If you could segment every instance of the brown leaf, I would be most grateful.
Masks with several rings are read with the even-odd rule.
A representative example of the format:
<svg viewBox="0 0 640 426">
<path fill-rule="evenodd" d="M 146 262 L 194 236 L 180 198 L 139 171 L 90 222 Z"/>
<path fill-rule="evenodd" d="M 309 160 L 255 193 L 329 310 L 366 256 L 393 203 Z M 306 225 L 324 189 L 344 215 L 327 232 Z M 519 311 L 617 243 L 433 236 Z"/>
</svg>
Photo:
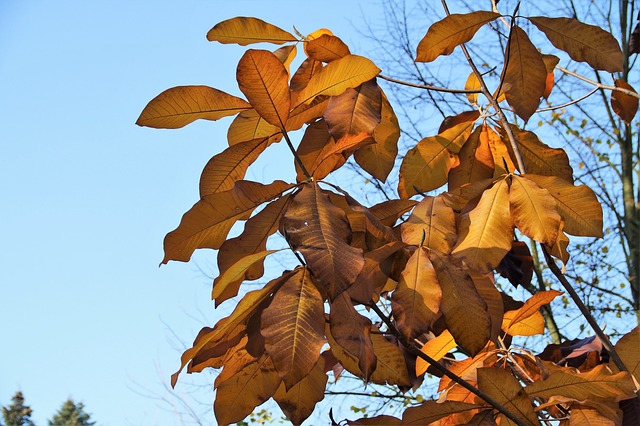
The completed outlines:
<svg viewBox="0 0 640 426">
<path fill-rule="evenodd" d="M 169 260 L 188 261 L 196 248 L 209 248 L 216 249 L 220 248 L 233 224 L 238 220 L 244 219 L 258 206 L 279 196 L 294 185 L 280 181 L 276 181 L 268 185 L 264 185 L 249 181 L 238 181 L 231 190 L 205 196 L 188 211 L 184 214 L 179 226 L 165 237 L 164 244 L 165 257 L 161 263 L 166 264 Z"/>
<path fill-rule="evenodd" d="M 530 425 L 536 426 L 540 424 L 532 406 L 526 393 L 516 378 L 508 372 L 499 368 L 481 368 L 477 370 L 478 383 L 479 389 L 507 408 L 522 420 Z"/>
<path fill-rule="evenodd" d="M 401 226 L 402 241 L 407 244 L 424 246 L 445 253 L 450 253 L 457 239 L 456 224 L 456 218 L 453 209 L 447 206 L 441 196 L 435 197 L 427 196 L 416 206 L 410 216 Z"/>
<path fill-rule="evenodd" d="M 292 424 L 298 425 L 305 421 L 312 413 L 317 403 L 324 398 L 324 392 L 328 377 L 324 370 L 325 366 L 324 358 L 320 357 L 308 375 L 291 388 L 287 390 L 283 382 L 273 396 L 273 398 Z"/>
<path fill-rule="evenodd" d="M 236 116 L 229 127 L 227 134 L 228 145 L 232 146 L 244 142 L 255 140 L 255 139 L 268 138 L 270 143 L 280 141 L 283 137 L 281 131 L 278 127 L 272 125 L 267 122 L 259 115 L 255 109 L 249 109 L 242 112 Z"/>
<path fill-rule="evenodd" d="M 537 241 L 546 245 L 554 245 L 560 230 L 561 219 L 555 199 L 551 195 L 548 190 L 541 188 L 534 182 L 526 178 L 525 175 L 513 175 L 509 195 L 509 200 L 511 213 L 515 226 L 525 235 Z"/>
<path fill-rule="evenodd" d="M 371 321 L 357 312 L 352 304 L 350 299 L 345 291 L 331 302 L 330 307 L 329 327 L 330 331 L 327 335 L 331 347 L 338 360 L 342 361 L 344 357 L 340 356 L 340 352 L 336 346 L 337 345 L 343 349 L 352 357 L 356 359 L 359 372 L 350 371 L 368 381 L 373 373 L 376 369 L 377 361 L 377 355 L 372 342 L 371 327 Z M 343 366 L 349 370 L 349 367 L 343 363 Z"/>
<path fill-rule="evenodd" d="M 457 401 L 445 401 L 441 403 L 436 401 L 426 401 L 419 406 L 407 408 L 403 413 L 401 425 L 411 426 L 419 426 L 428 425 L 436 421 L 452 414 L 460 413 L 481 408 L 481 406 Z"/>
<path fill-rule="evenodd" d="M 222 275 L 229 268 L 239 260 L 247 256 L 266 250 L 267 239 L 277 231 L 280 218 L 288 206 L 289 193 L 270 203 L 262 210 L 246 221 L 243 232 L 239 236 L 228 239 L 222 244 L 218 252 L 217 261 L 219 273 Z M 252 265 L 244 274 L 239 281 L 250 280 L 255 280 L 261 277 L 264 273 L 264 267 L 262 261 Z"/>
<path fill-rule="evenodd" d="M 493 410 L 489 409 L 488 410 L 484 410 L 477 413 L 473 417 L 469 422 L 464 425 L 468 426 L 496 426 L 496 423 L 494 419 Z"/>
<path fill-rule="evenodd" d="M 287 131 L 293 131 L 302 128 L 304 124 L 311 124 L 323 115 L 329 101 L 330 97 L 321 95 L 317 97 L 311 102 L 308 104 L 302 104 L 292 110 L 286 127 Z"/>
<path fill-rule="evenodd" d="M 498 336 L 501 332 L 501 326 L 504 313 L 504 303 L 500 291 L 496 288 L 495 281 L 492 274 L 483 275 L 476 272 L 470 271 L 470 275 L 478 292 L 487 305 L 487 311 L 489 314 L 491 321 L 491 327 L 490 340 L 497 343 Z"/>
<path fill-rule="evenodd" d="M 535 294 L 526 301 L 522 307 L 517 310 L 506 312 L 502 326 L 502 329 L 507 333 L 514 335 L 532 335 L 530 334 L 520 334 L 523 330 L 523 328 L 516 329 L 517 325 L 533 316 L 542 318 L 538 310 L 544 305 L 549 303 L 558 296 L 563 293 L 555 290 L 549 290 L 547 291 L 541 291 Z M 541 325 L 542 330 L 538 330 L 538 333 L 533 333 L 536 334 L 544 332 L 544 320 Z M 530 327 L 530 324 L 524 323 L 523 327 Z"/>
<path fill-rule="evenodd" d="M 230 354 L 237 352 L 246 345 L 248 339 L 246 334 L 247 330 L 246 325 L 241 323 L 236 326 L 234 330 L 228 333 L 224 339 L 211 341 L 202 347 L 196 355 L 192 358 L 187 367 L 187 373 L 202 372 L 206 367 L 218 368 L 222 368 Z M 203 327 L 194 340 L 192 347 L 198 346 L 202 340 L 206 338 L 213 329 L 209 327 Z"/>
<path fill-rule="evenodd" d="M 341 58 L 350 54 L 348 46 L 339 38 L 335 36 L 327 34 L 324 34 L 305 43 L 305 49 L 308 56 L 314 60 L 324 62 L 330 62 Z"/>
<path fill-rule="evenodd" d="M 266 42 L 276 44 L 297 41 L 295 37 L 289 33 L 273 25 L 259 19 L 250 17 L 236 17 L 221 22 L 217 24 L 208 32 L 207 37 L 208 41 L 217 41 L 224 44 L 235 43 L 243 46 L 254 43 Z"/>
<path fill-rule="evenodd" d="M 254 408 L 269 399 L 276 391 L 280 385 L 281 381 L 268 355 L 264 354 L 262 358 L 246 366 L 236 374 L 218 386 L 215 397 L 214 408 L 216 419 L 219 424 L 228 424 L 241 421 L 252 412 Z"/>
<path fill-rule="evenodd" d="M 283 64 L 288 73 L 290 72 L 290 66 L 297 54 L 297 49 L 296 45 L 289 45 L 278 48 L 273 53 Z"/>
<path fill-rule="evenodd" d="M 564 231 L 572 235 L 598 237 L 603 237 L 603 217 L 602 208 L 593 191 L 588 187 L 584 185 L 575 186 L 569 182 L 556 176 L 543 176 L 531 174 L 526 174 L 525 177 L 534 182 L 539 186 L 548 190 L 551 195 L 555 198 L 558 210 L 564 222 Z"/>
<path fill-rule="evenodd" d="M 582 406 L 578 404 L 572 404 L 570 411 L 570 426 L 616 426 L 616 421 L 602 415 L 597 409 L 586 406 Z"/>
<path fill-rule="evenodd" d="M 213 88 L 205 86 L 179 86 L 166 90 L 150 101 L 141 113 L 136 123 L 137 125 L 158 128 L 180 128 L 198 119 L 210 120 L 214 121 L 227 116 L 234 115 L 244 110 L 251 108 L 251 105 L 242 99 Z"/>
<path fill-rule="evenodd" d="M 511 249 L 503 259 L 496 269 L 497 272 L 502 276 L 508 279 L 515 288 L 519 284 L 526 286 L 531 283 L 531 281 L 533 274 L 533 261 L 531 253 L 526 243 L 521 241 L 514 241 Z"/>
<path fill-rule="evenodd" d="M 635 328 L 623 336 L 615 345 L 615 349 L 618 354 L 631 374 L 640 382 L 640 327 L 635 327 Z"/>
<path fill-rule="evenodd" d="M 342 94 L 330 98 L 327 108 L 323 116 L 328 127 L 330 133 L 336 141 L 348 135 L 356 135 L 364 132 L 371 136 L 376 126 L 380 123 L 381 117 L 381 110 L 382 94 L 380 89 L 375 80 L 370 80 L 355 88 L 346 89 Z"/>
<path fill-rule="evenodd" d="M 228 352 L 223 364 L 223 369 L 216 377 L 214 383 L 214 389 L 217 389 L 218 386 L 225 381 L 231 378 L 238 373 L 245 367 L 250 364 L 254 363 L 263 356 L 255 357 L 246 351 L 245 347 L 239 345 L 232 350 Z M 240 342 L 246 345 L 247 341 L 246 337 Z"/>
<path fill-rule="evenodd" d="M 433 24 L 428 30 L 426 34 L 419 44 L 417 48 L 416 62 L 431 62 L 441 55 L 448 55 L 452 53 L 456 46 L 470 41 L 478 30 L 484 25 L 496 19 L 500 15 L 496 13 L 487 11 L 478 11 L 465 14 L 452 14 Z"/>
<path fill-rule="evenodd" d="M 433 323 L 440 314 L 440 304 L 442 293 L 435 270 L 428 256 L 427 250 L 422 247 L 418 247 L 408 261 L 400 277 L 396 290 L 392 293 L 391 300 L 392 311 L 398 329 L 409 342 L 430 329 Z"/>
<path fill-rule="evenodd" d="M 231 190 L 236 182 L 243 179 L 249 166 L 262 154 L 269 144 L 269 138 L 259 138 L 239 143 L 228 148 L 211 158 L 205 166 L 201 175 L 199 185 L 201 198 L 205 196 L 220 192 Z"/>
<path fill-rule="evenodd" d="M 401 420 L 395 417 L 387 415 L 378 415 L 378 416 L 362 418 L 357 420 L 347 420 L 347 425 L 350 426 L 396 426 L 401 425 Z"/>
<path fill-rule="evenodd" d="M 359 148 L 354 155 L 355 162 L 375 178 L 384 183 L 393 168 L 398 151 L 398 142 L 400 135 L 400 129 L 397 118 L 390 103 L 387 98 L 383 94 L 381 108 L 381 119 L 379 124 L 375 128 L 373 134 L 375 143 Z"/>
<path fill-rule="evenodd" d="M 536 110 L 545 91 L 547 73 L 545 65 L 540 54 L 537 49 L 531 42 L 525 32 L 517 26 L 513 26 L 509 40 L 507 61 L 503 79 L 503 89 L 508 103 L 514 110 L 516 114 L 526 122 Z"/>
<path fill-rule="evenodd" d="M 611 105 L 614 111 L 625 123 L 630 124 L 638 110 L 639 99 L 621 92 L 613 90 L 611 94 Z M 629 90 L 635 93 L 637 93 L 633 87 L 625 81 L 617 78 L 614 82 L 615 86 Z"/>
<path fill-rule="evenodd" d="M 301 64 L 298 68 L 294 74 L 291 79 L 290 86 L 291 91 L 299 91 L 305 88 L 313 75 L 323 68 L 323 64 L 319 61 L 317 61 L 311 58 L 306 58 Z"/>
<path fill-rule="evenodd" d="M 509 200 L 508 185 L 504 178 L 495 183 L 492 188 L 485 190 L 477 206 L 469 212 L 461 216 L 460 235 L 457 243 L 452 252 L 454 256 L 462 260 L 473 269 L 483 273 L 489 272 L 497 267 L 511 248 L 513 239 L 513 224 L 509 207 Z"/>
<path fill-rule="evenodd" d="M 475 129 L 462 147 L 458 154 L 459 160 L 459 164 L 450 170 L 448 180 L 448 187 L 450 193 L 459 190 L 462 185 L 494 177 L 494 161 L 489 141 L 489 135 L 486 124 Z"/>
<path fill-rule="evenodd" d="M 364 260 L 362 250 L 349 246 L 351 232 L 344 211 L 332 204 L 326 192 L 320 189 L 317 183 L 304 184 L 301 191 L 295 194 L 287 211 L 281 220 L 281 231 L 293 249 L 302 253 L 311 271 L 323 286 L 327 286 L 330 299 L 334 298 L 355 282 L 357 277 L 364 265 Z"/>
<path fill-rule="evenodd" d="M 414 200 L 400 199 L 392 199 L 380 203 L 373 206 L 369 209 L 382 223 L 388 226 L 393 226 L 401 216 L 418 203 Z"/>
<path fill-rule="evenodd" d="M 559 62 L 559 58 L 556 55 L 542 54 L 542 59 L 545 65 L 546 70 L 547 74 L 545 85 L 545 90 L 543 96 L 547 100 L 553 88 L 554 84 L 554 71 L 556 66 Z"/>
<path fill-rule="evenodd" d="M 288 82 L 288 73 L 282 62 L 271 51 L 248 49 L 239 61 L 236 74 L 239 87 L 253 107 L 268 123 L 280 128 L 284 128 L 289 116 L 291 97 Z"/>
<path fill-rule="evenodd" d="M 376 249 L 365 253 L 365 263 L 363 268 L 356 281 L 347 291 L 352 300 L 364 304 L 378 300 L 381 291 L 388 281 L 394 258 L 394 254 L 406 245 L 398 241 L 393 241 L 382 246 Z"/>
<path fill-rule="evenodd" d="M 434 251 L 430 251 L 430 258 L 434 266 L 438 281 L 442 290 L 441 310 L 448 328 L 458 345 L 473 356 L 482 350 L 489 340 L 491 333 L 491 318 L 487 311 L 487 305 L 478 292 L 470 276 L 458 266 L 450 256 Z"/>
<path fill-rule="evenodd" d="M 320 95 L 335 96 L 339 95 L 349 88 L 353 88 L 358 86 L 364 82 L 372 79 L 380 73 L 380 69 L 368 59 L 357 55 L 348 55 L 331 62 L 324 67 L 318 70 L 317 73 L 312 74 L 307 84 L 303 89 L 293 92 L 291 105 L 296 106 L 309 103 L 316 97 Z"/>
<path fill-rule="evenodd" d="M 320 355 L 320 350 L 325 343 L 324 334 L 324 299 L 313 283 L 306 268 L 301 268 L 298 273 L 290 277 L 276 292 L 270 305 L 262 312 L 262 334 L 265 338 L 265 347 L 288 391 L 309 373 L 316 363 Z"/>
<path fill-rule="evenodd" d="M 574 60 L 581 62 L 586 62 L 592 67 L 598 70 L 604 70 L 611 73 L 623 71 L 623 59 L 622 52 L 616 39 L 609 33 L 597 26 L 589 25 L 572 18 L 529 17 L 529 19 L 539 30 L 543 32 L 555 47 L 565 51 Z"/>
</svg>

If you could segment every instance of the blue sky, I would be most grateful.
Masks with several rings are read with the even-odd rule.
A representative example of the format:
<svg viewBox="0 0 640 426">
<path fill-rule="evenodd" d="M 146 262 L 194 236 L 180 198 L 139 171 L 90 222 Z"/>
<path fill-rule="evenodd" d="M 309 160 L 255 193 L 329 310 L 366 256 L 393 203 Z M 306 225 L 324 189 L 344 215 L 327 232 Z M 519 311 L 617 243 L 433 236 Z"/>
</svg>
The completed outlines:
<svg viewBox="0 0 640 426">
<path fill-rule="evenodd" d="M 3 244 L 0 250 L 0 405 L 6 405 L 16 390 L 22 390 L 38 424 L 44 424 L 68 396 L 83 402 L 100 425 L 178 425 L 177 416 L 158 407 L 168 407 L 138 392 L 162 395 L 170 374 L 179 366 L 179 354 L 172 333 L 189 343 L 203 324 L 217 318 L 209 302 L 210 282 L 198 268 L 209 269 L 214 263 L 212 253 L 199 254 L 191 264 L 174 263 L 159 268 L 164 234 L 176 227 L 183 212 L 197 200 L 199 174 L 210 157 L 225 147 L 226 128 L 231 121 L 195 123 L 181 130 L 156 130 L 137 127 L 134 123 L 147 102 L 168 87 L 203 83 L 236 94 L 235 66 L 244 48 L 206 42 L 205 33 L 217 22 L 235 16 L 255 16 L 290 30 L 294 24 L 304 34 L 325 26 L 344 39 L 357 54 L 365 40 L 355 32 L 364 9 L 373 18 L 379 9 L 370 1 L 154 1 L 0 1 L 0 238 Z M 275 150 L 268 164 L 251 172 L 259 178 L 280 161 Z"/>
</svg>

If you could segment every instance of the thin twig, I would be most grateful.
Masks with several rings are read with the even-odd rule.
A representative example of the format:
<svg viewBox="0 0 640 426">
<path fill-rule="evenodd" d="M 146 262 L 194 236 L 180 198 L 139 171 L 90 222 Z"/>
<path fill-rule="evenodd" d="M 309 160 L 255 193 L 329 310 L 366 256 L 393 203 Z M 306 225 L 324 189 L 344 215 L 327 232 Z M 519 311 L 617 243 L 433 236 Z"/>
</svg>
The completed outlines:
<svg viewBox="0 0 640 426">
<path fill-rule="evenodd" d="M 603 84 L 571 71 L 567 69 L 557 65 L 556 66 L 557 69 L 566 74 L 572 76 L 588 83 L 600 89 L 615 91 L 617 91 L 636 98 L 640 99 L 640 94 L 634 91 L 620 87 L 607 85 Z"/>
<path fill-rule="evenodd" d="M 384 80 L 395 83 L 411 87 L 429 90 L 441 92 L 461 94 L 473 94 L 482 93 L 481 90 L 473 89 L 453 89 L 444 87 L 440 87 L 428 85 L 413 83 L 400 80 L 390 77 L 382 75 L 378 75 L 378 77 Z"/>
<path fill-rule="evenodd" d="M 286 142 L 296 161 L 301 170 L 307 179 L 307 180 L 312 181 L 312 176 L 307 170 L 304 164 L 298 155 L 292 143 L 286 130 L 283 125 L 281 130 Z"/>
</svg>

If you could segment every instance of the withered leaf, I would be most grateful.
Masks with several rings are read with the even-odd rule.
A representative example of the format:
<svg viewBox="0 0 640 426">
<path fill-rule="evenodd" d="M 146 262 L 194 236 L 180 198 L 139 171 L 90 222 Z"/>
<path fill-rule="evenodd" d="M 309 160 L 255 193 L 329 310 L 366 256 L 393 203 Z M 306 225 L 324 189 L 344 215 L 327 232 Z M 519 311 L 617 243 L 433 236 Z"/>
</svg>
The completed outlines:
<svg viewBox="0 0 640 426">
<path fill-rule="evenodd" d="M 217 24 L 208 32 L 207 37 L 208 41 L 217 41 L 224 44 L 235 43 L 243 46 L 254 43 L 267 42 L 277 44 L 296 41 L 296 38 L 288 32 L 281 29 L 260 19 L 249 17 L 236 17 L 221 22 Z"/>
</svg>

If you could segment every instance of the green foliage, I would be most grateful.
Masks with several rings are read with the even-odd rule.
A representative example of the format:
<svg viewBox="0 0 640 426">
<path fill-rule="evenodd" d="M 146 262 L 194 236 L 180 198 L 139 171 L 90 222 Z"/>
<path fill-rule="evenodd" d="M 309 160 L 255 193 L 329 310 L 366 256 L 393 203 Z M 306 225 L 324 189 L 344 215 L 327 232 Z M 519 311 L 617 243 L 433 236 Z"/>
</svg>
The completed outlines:
<svg viewBox="0 0 640 426">
<path fill-rule="evenodd" d="M 32 410 L 30 407 L 24 404 L 24 397 L 21 391 L 17 391 L 12 398 L 12 402 L 8 407 L 2 406 L 2 415 L 4 426 L 33 426 L 34 424 L 31 420 Z"/>
<path fill-rule="evenodd" d="M 84 405 L 82 402 L 76 403 L 71 399 L 66 400 L 62 406 L 49 422 L 48 421 L 49 426 L 91 426 L 95 424 L 95 421 L 91 421 L 90 415 L 84 411 Z"/>
</svg>

